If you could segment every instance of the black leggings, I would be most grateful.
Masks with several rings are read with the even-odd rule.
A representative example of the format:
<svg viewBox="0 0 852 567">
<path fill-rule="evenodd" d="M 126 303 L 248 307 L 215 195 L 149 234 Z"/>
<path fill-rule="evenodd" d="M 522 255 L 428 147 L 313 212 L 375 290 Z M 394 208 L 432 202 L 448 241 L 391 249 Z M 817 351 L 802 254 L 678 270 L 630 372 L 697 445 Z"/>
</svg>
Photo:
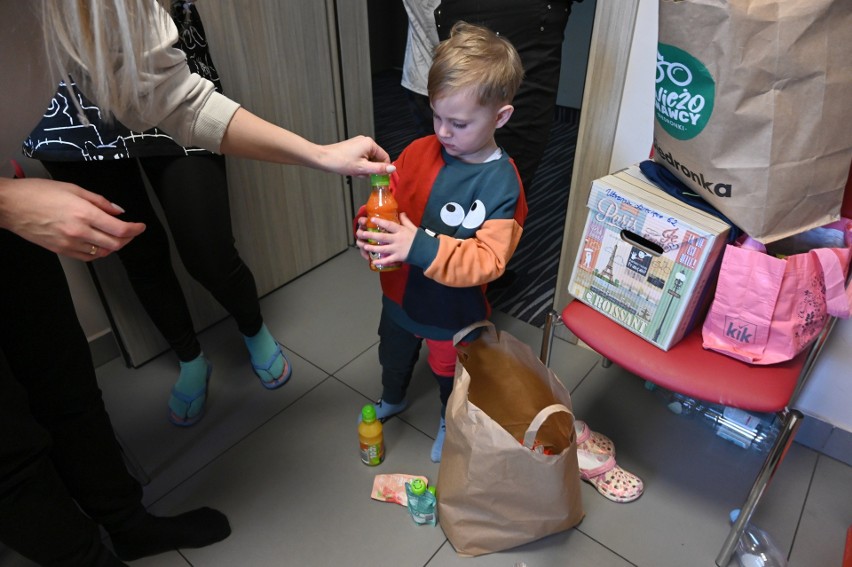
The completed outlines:
<svg viewBox="0 0 852 567">
<path fill-rule="evenodd" d="M 57 256 L 0 228 L 0 365 L 0 541 L 40 564 L 71 566 L 99 565 L 105 554 L 97 524 L 111 532 L 143 513 L 141 487 L 127 472 L 99 389 L 86 338 L 78 322 L 64 274 Z"/>
<path fill-rule="evenodd" d="M 235 319 L 240 332 L 247 336 L 254 336 L 263 324 L 254 277 L 236 250 L 232 230 L 225 162 L 222 156 L 203 155 L 80 162 L 42 162 L 54 179 L 72 183 L 104 196 L 127 211 L 119 219 L 145 223 L 148 227 L 118 253 L 134 289 L 149 316 L 182 361 L 192 360 L 201 353 L 187 303 L 171 263 L 168 236 L 157 216 L 145 189 L 143 171 L 159 201 L 179 255 L 189 274 L 210 292 L 213 296 Z"/>
</svg>

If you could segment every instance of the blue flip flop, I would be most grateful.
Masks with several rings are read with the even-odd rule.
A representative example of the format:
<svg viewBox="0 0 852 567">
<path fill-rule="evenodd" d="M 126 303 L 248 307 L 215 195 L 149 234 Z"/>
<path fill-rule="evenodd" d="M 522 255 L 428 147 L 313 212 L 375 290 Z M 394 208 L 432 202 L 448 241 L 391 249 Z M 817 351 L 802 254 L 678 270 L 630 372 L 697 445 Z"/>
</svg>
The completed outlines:
<svg viewBox="0 0 852 567">
<path fill-rule="evenodd" d="M 185 404 L 186 408 L 183 417 L 175 413 L 173 409 L 169 406 L 169 421 L 173 424 L 180 427 L 188 427 L 193 425 L 200 421 L 205 412 L 205 408 L 208 395 L 208 387 L 212 370 L 212 365 L 208 362 L 207 373 L 204 386 L 192 395 L 185 394 L 177 390 L 173 387 L 171 392 L 172 396 Z M 198 414 L 192 417 L 188 417 L 188 413 L 192 403 L 195 402 L 201 398 L 202 407 Z"/>
<path fill-rule="evenodd" d="M 252 366 L 255 373 L 258 377 L 263 387 L 270 390 L 278 388 L 284 385 L 290 379 L 292 372 L 292 368 L 290 363 L 283 351 L 280 344 L 277 343 L 277 349 L 268 360 L 265 365 L 260 365 L 256 364 L 252 360 Z M 270 370 L 277 360 L 280 355 L 284 362 L 284 369 L 281 375 L 276 378 L 272 374 Z"/>
</svg>

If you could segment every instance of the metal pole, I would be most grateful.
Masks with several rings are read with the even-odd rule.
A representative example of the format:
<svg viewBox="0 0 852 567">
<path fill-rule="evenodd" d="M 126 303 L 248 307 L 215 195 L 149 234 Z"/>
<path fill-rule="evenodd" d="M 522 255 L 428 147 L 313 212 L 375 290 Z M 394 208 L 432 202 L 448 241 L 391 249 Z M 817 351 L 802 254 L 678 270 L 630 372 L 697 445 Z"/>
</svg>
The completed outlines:
<svg viewBox="0 0 852 567">
<path fill-rule="evenodd" d="M 561 320 L 559 313 L 552 309 L 547 312 L 543 333 L 540 355 L 540 359 L 545 365 L 549 367 L 550 363 L 551 350 L 555 331 L 555 327 Z"/>
<path fill-rule="evenodd" d="M 784 418 L 784 424 L 775 443 L 768 454 L 736 521 L 730 531 L 716 560 L 716 565 L 720 567 L 727 567 L 737 545 L 759 501 L 793 441 L 804 416 L 797 410 L 788 410 Z"/>
</svg>

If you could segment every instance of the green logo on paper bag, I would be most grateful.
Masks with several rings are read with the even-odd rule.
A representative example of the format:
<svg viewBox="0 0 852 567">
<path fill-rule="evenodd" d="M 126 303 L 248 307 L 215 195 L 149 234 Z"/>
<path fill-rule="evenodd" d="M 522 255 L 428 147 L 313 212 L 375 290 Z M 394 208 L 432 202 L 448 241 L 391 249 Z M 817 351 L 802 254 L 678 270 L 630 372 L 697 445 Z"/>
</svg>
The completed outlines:
<svg viewBox="0 0 852 567">
<path fill-rule="evenodd" d="M 715 94 L 715 81 L 703 64 L 687 52 L 670 45 L 659 43 L 658 47 L 656 71 L 656 94 L 655 101 L 656 119 L 666 132 L 677 140 L 688 140 L 699 134 L 705 128 L 713 109 Z"/>
</svg>

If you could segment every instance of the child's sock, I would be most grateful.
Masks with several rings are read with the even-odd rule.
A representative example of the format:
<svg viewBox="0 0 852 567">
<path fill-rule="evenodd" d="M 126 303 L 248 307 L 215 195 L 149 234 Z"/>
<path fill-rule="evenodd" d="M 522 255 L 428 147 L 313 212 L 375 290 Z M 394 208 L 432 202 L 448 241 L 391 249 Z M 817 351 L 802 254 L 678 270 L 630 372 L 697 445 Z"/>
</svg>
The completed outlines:
<svg viewBox="0 0 852 567">
<path fill-rule="evenodd" d="M 205 507 L 172 517 L 158 517 L 147 513 L 130 526 L 110 533 L 110 537 L 117 556 L 124 561 L 128 561 L 180 548 L 200 548 L 225 539 L 232 532 L 226 516 L 217 510 Z"/>
<path fill-rule="evenodd" d="M 444 442 L 446 429 L 445 418 L 442 416 L 440 420 L 439 427 L 435 440 L 433 443 L 431 453 L 431 458 L 432 462 L 439 463 L 441 460 L 442 450 Z"/>
<path fill-rule="evenodd" d="M 244 336 L 244 340 L 250 354 L 253 365 L 258 366 L 265 366 L 279 350 L 278 344 L 264 323 L 259 332 L 252 337 Z M 283 356 L 279 356 L 272 362 L 272 366 L 268 369 L 269 375 L 276 378 L 282 375 L 285 369 L 285 360 Z"/>
<path fill-rule="evenodd" d="M 392 404 L 381 399 L 379 399 L 374 405 L 376 412 L 376 418 L 382 422 L 406 409 L 408 405 L 408 401 L 404 399 L 400 402 L 396 404 Z M 361 413 L 359 412 L 358 424 L 361 422 Z"/>
<path fill-rule="evenodd" d="M 195 396 L 206 387 L 209 363 L 202 353 L 194 359 L 188 362 L 180 361 L 180 375 L 174 387 L 175 390 L 188 397 Z M 203 409 L 206 396 L 199 396 L 187 406 L 186 402 L 172 396 L 169 401 L 169 406 L 174 413 L 184 419 L 190 419 L 200 414 Z"/>
</svg>

